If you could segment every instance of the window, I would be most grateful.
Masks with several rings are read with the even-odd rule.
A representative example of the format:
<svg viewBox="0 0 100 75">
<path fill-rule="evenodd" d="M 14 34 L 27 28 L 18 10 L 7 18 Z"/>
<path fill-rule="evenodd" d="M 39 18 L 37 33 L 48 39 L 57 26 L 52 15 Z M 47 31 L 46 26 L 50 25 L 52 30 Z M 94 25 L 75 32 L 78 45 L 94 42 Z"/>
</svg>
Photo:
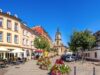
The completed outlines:
<svg viewBox="0 0 100 75">
<path fill-rule="evenodd" d="M 28 45 L 28 40 L 26 40 L 26 44 Z"/>
<path fill-rule="evenodd" d="M 0 18 L 0 27 L 2 27 L 2 23 L 3 19 L 1 18 Z"/>
<path fill-rule="evenodd" d="M 23 34 L 24 36 L 24 31 L 26 30 L 23 30 Z"/>
<path fill-rule="evenodd" d="M 0 32 L 0 42 L 2 42 L 3 38 L 3 34 L 4 33 Z"/>
<path fill-rule="evenodd" d="M 23 45 L 26 45 L 26 39 L 23 39 Z"/>
<path fill-rule="evenodd" d="M 14 30 L 17 31 L 18 31 L 18 23 L 15 23 Z"/>
<path fill-rule="evenodd" d="M 15 35 L 14 37 L 14 41 L 17 45 L 18 43 L 18 35 Z"/>
<path fill-rule="evenodd" d="M 30 55 L 29 52 L 29 50 L 26 51 L 28 57 Z"/>
<path fill-rule="evenodd" d="M 25 45 L 24 42 L 24 38 L 22 44 Z"/>
<path fill-rule="evenodd" d="M 11 29 L 11 21 L 9 20 L 7 20 L 7 29 Z"/>
<path fill-rule="evenodd" d="M 23 34 L 25 37 L 26 34 L 26 30 L 23 30 Z"/>
<path fill-rule="evenodd" d="M 34 43 L 32 42 L 34 41 L 31 41 L 31 45 L 32 47 Z"/>
<path fill-rule="evenodd" d="M 28 47 L 30 45 L 30 41 L 28 41 Z"/>
<path fill-rule="evenodd" d="M 97 58 L 97 52 L 95 52 L 95 58 Z"/>
<path fill-rule="evenodd" d="M 7 33 L 7 42 L 10 43 L 11 41 L 11 34 L 9 33 Z"/>
<path fill-rule="evenodd" d="M 90 53 L 87 53 L 87 56 L 90 57 Z"/>
</svg>

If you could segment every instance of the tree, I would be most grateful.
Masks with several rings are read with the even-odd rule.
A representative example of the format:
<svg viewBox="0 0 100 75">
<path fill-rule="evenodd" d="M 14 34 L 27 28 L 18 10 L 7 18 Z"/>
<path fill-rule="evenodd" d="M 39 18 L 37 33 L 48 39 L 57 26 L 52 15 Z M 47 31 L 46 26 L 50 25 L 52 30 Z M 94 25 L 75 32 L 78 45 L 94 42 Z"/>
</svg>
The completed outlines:
<svg viewBox="0 0 100 75">
<path fill-rule="evenodd" d="M 89 50 L 91 50 L 92 47 L 94 47 L 96 40 L 95 36 L 93 36 L 93 34 L 88 30 L 84 30 L 86 31 L 79 31 L 81 32 L 75 31 L 72 35 L 70 41 L 68 44 L 69 44 L 70 50 L 73 50 L 71 51 L 76 52 L 80 50 L 82 53 L 82 58 L 84 58 L 84 51 Z"/>
<path fill-rule="evenodd" d="M 50 49 L 50 45 L 48 41 L 48 40 L 43 37 L 37 37 L 39 38 L 35 38 L 34 42 L 34 46 L 38 49 L 49 50 Z"/>
</svg>

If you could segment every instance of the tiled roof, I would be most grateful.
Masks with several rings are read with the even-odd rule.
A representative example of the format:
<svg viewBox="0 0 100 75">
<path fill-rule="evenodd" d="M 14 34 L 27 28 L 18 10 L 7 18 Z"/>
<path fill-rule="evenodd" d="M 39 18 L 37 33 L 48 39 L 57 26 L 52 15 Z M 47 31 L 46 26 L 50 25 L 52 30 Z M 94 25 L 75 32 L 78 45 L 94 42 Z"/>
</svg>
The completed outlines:
<svg viewBox="0 0 100 75">
<path fill-rule="evenodd" d="M 40 34 L 43 35 L 44 34 L 44 30 L 39 26 L 34 27 L 32 29 L 36 31 Z"/>
</svg>

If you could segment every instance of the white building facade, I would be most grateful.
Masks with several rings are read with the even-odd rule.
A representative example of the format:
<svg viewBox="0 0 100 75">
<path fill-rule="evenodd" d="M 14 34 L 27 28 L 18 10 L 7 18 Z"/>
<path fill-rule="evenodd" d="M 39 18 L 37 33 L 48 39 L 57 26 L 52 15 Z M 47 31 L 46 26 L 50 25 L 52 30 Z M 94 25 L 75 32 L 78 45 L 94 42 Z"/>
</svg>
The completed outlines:
<svg viewBox="0 0 100 75">
<path fill-rule="evenodd" d="M 100 61 L 100 31 L 99 31 L 95 33 L 94 34 L 95 38 L 96 36 L 96 45 L 93 49 L 89 51 L 85 51 L 84 54 L 85 52 L 85 58 L 89 60 Z"/>
</svg>

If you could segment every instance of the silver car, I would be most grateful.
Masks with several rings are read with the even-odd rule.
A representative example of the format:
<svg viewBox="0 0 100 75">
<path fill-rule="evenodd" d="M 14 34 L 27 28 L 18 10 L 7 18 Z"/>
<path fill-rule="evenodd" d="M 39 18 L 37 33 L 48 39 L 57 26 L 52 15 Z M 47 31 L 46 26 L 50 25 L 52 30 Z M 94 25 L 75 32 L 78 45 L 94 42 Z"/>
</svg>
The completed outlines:
<svg viewBox="0 0 100 75">
<path fill-rule="evenodd" d="M 66 55 L 65 57 L 65 61 L 70 61 L 68 62 L 75 61 L 74 57 L 71 55 Z"/>
</svg>

